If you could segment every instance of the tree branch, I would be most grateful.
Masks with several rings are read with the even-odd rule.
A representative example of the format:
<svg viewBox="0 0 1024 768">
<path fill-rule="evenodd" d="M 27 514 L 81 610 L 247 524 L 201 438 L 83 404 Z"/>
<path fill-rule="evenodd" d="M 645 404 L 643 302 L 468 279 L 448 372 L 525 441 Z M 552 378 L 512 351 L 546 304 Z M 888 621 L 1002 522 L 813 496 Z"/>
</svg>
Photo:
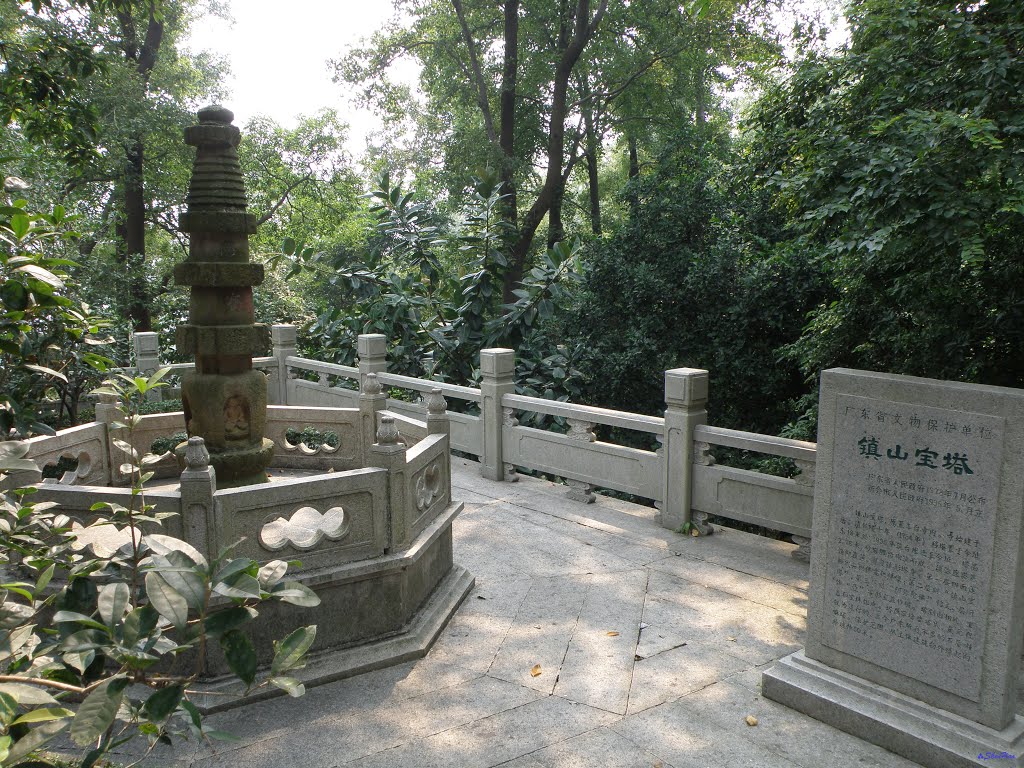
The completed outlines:
<svg viewBox="0 0 1024 768">
<path fill-rule="evenodd" d="M 0 675 L 0 683 L 18 683 L 43 687 L 47 687 L 62 691 L 80 694 L 86 694 L 97 688 L 109 680 L 109 678 L 105 678 L 95 682 L 86 687 L 82 687 L 49 679 L 24 677 L 16 675 Z"/>
<path fill-rule="evenodd" d="M 102 236 L 106 231 L 113 208 L 115 195 L 111 192 L 107 197 L 102 209 L 99 222 L 96 227 L 90 235 L 82 237 L 79 242 L 78 248 L 80 256 L 87 257 L 92 253 Z"/>
<path fill-rule="evenodd" d="M 468 26 L 461 0 L 451 0 L 459 21 L 465 43 L 468 50 L 473 76 L 477 91 L 477 100 L 483 115 L 488 140 L 493 144 L 498 144 L 498 137 L 495 131 L 489 103 L 486 83 L 484 79 L 475 44 Z"/>
<path fill-rule="evenodd" d="M 292 192 L 301 185 L 312 180 L 313 176 L 311 172 L 290 184 L 288 186 L 275 204 L 263 215 L 257 219 L 257 225 L 261 225 L 270 219 L 280 208 L 285 203 Z"/>
<path fill-rule="evenodd" d="M 150 75 L 156 63 L 157 57 L 164 31 L 164 21 L 157 18 L 154 0 L 150 0 L 146 33 L 137 63 L 137 71 L 143 77 L 143 81 L 148 83 Z"/>
</svg>

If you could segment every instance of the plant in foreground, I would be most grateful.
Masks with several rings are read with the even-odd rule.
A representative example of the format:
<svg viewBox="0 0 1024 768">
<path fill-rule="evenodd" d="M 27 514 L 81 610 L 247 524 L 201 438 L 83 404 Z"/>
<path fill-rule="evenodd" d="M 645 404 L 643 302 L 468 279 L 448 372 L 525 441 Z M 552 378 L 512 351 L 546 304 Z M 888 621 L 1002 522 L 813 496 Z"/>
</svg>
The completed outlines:
<svg viewBox="0 0 1024 768">
<path fill-rule="evenodd" d="M 139 456 L 131 444 L 131 435 L 139 421 L 138 404 L 147 391 L 160 386 L 165 369 L 147 378 L 118 375 L 97 391 L 122 401 L 123 421 L 111 426 L 129 439 L 113 442 L 132 459 L 120 469 L 133 480 L 129 506 L 103 502 L 91 508 L 106 515 L 83 528 L 48 503 L 31 503 L 32 488 L 19 489 L 0 498 L 0 600 L 0 766 L 58 765 L 38 755 L 38 750 L 64 731 L 83 752 L 76 765 L 89 768 L 112 750 L 140 735 L 148 739 L 150 749 L 179 735 L 221 739 L 229 735 L 205 728 L 199 709 L 190 700 L 191 687 L 203 671 L 210 643 L 218 643 L 231 670 L 247 689 L 272 684 L 297 697 L 305 688 L 288 673 L 300 667 L 315 636 L 315 626 L 300 627 L 277 643 L 267 679 L 257 680 L 257 651 L 243 630 L 257 615 L 257 605 L 269 599 L 305 606 L 317 606 L 319 598 L 301 583 L 284 579 L 290 563 L 275 560 L 262 566 L 249 558 L 231 558 L 230 547 L 210 559 L 185 542 L 158 532 L 165 516 L 146 503 L 144 485 L 153 475 L 145 469 L 159 459 L 153 455 Z M 30 467 L 23 443 L 0 443 L 0 474 Z"/>
</svg>

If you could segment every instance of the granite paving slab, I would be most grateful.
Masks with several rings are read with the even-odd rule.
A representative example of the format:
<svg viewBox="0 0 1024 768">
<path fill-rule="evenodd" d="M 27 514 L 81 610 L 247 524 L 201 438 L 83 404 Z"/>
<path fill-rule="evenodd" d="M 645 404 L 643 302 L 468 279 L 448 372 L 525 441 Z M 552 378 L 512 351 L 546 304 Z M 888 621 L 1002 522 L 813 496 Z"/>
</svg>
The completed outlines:
<svg viewBox="0 0 1024 768">
<path fill-rule="evenodd" d="M 584 704 L 625 715 L 634 678 L 633 671 L 648 574 L 641 569 L 626 572 L 596 575 L 588 580 L 585 599 L 559 671 L 555 694 Z"/>
<path fill-rule="evenodd" d="M 339 764 L 358 768 L 478 768 L 488 768 L 609 724 L 619 718 L 610 713 L 553 696 L 549 696 L 519 707 L 481 718 L 470 724 L 453 728 L 426 738 L 416 739 L 398 748 L 379 752 L 369 758 Z"/>
<path fill-rule="evenodd" d="M 519 612 L 512 623 L 488 672 L 495 676 L 551 695 L 559 678 L 559 672 L 570 642 L 576 629 L 587 592 L 590 578 L 586 575 L 536 579 Z"/>
<path fill-rule="evenodd" d="M 837 763 L 865 768 L 908 768 L 908 761 L 760 697 L 760 676 L 765 668 L 801 645 L 805 623 L 808 566 L 789 557 L 793 545 L 734 531 L 694 539 L 659 527 L 654 509 L 603 497 L 588 505 L 566 499 L 564 486 L 523 476 L 517 484 L 483 481 L 474 462 L 453 461 L 454 496 L 467 504 L 453 528 L 455 560 L 475 575 L 477 584 L 424 659 L 309 689 L 301 699 L 278 698 L 212 716 L 210 726 L 236 733 L 240 741 L 211 748 L 186 744 L 151 756 L 144 765 L 201 768 L 205 766 L 260 768 L 494 768 L 704 768 L 724 766 L 803 768 Z M 745 724 L 747 714 L 758 717 L 757 727 Z"/>
<path fill-rule="evenodd" d="M 633 670 L 633 678 L 628 705 L 628 713 L 633 714 L 680 698 L 738 673 L 754 668 L 748 661 L 728 652 L 699 643 L 690 643 L 635 662 Z"/>
<path fill-rule="evenodd" d="M 748 571 L 739 571 L 732 567 L 720 565 L 709 560 L 699 559 L 682 556 L 669 556 L 648 565 L 654 570 L 673 575 L 699 586 L 725 593 L 751 603 L 758 603 L 802 616 L 806 614 L 807 601 L 806 582 L 800 587 L 752 574 Z"/>
<path fill-rule="evenodd" d="M 373 706 L 357 706 L 343 712 L 320 706 L 318 690 L 307 692 L 305 718 L 298 722 L 292 717 L 277 720 L 277 728 L 294 730 L 287 738 L 277 738 L 273 730 L 263 738 L 240 747 L 222 746 L 215 755 L 218 766 L 287 765 L 296 739 L 301 743 L 303 760 L 315 765 L 337 765 L 387 751 L 522 705 L 538 698 L 537 694 L 523 687 L 488 677 L 480 677 L 464 683 L 393 702 L 385 701 Z M 217 724 L 227 730 L 246 716 L 241 709 L 217 716 Z"/>
<path fill-rule="evenodd" d="M 501 768 L 593 768 L 597 766 L 614 766 L 618 768 L 674 768 L 659 755 L 607 728 L 600 728 L 569 739 L 507 763 L 502 764 Z"/>
</svg>

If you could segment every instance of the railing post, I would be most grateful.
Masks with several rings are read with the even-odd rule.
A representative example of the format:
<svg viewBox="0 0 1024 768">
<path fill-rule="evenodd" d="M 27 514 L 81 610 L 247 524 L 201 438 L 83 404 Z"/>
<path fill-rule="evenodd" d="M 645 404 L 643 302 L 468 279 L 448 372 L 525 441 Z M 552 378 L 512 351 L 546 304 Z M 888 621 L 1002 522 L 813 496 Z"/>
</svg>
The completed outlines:
<svg viewBox="0 0 1024 768">
<path fill-rule="evenodd" d="M 665 432 L 663 444 L 663 504 L 661 516 L 661 523 L 664 528 L 677 529 L 690 521 L 694 454 L 693 427 L 706 422 L 706 405 L 708 393 L 708 371 L 700 369 L 680 368 L 665 371 L 665 399 L 667 407 L 665 414 Z"/>
<path fill-rule="evenodd" d="M 99 395 L 95 407 L 95 422 L 99 423 L 110 424 L 124 417 L 121 412 L 120 404 L 114 395 Z"/>
<path fill-rule="evenodd" d="M 480 354 L 481 386 L 481 420 L 483 427 L 483 437 L 482 476 L 488 479 L 500 481 L 505 479 L 503 456 L 503 417 L 502 396 L 514 393 L 515 350 L 500 348 L 482 350 Z"/>
<path fill-rule="evenodd" d="M 150 375 L 159 368 L 159 343 L 158 334 L 154 332 L 134 332 L 133 337 L 133 342 L 136 364 L 136 369 L 139 375 Z"/>
<path fill-rule="evenodd" d="M 566 436 L 571 439 L 587 443 L 592 443 L 596 441 L 596 436 L 593 430 L 595 425 L 593 423 L 578 419 L 565 419 L 569 429 Z M 592 503 L 597 499 L 593 492 L 594 486 L 589 483 L 566 478 L 566 483 L 569 488 L 565 495 L 570 499 L 583 503 Z"/>
<path fill-rule="evenodd" d="M 188 439 L 185 455 L 186 468 L 180 476 L 181 509 L 183 533 L 183 539 L 208 557 L 216 555 L 218 548 L 216 537 L 216 529 L 214 494 L 216 490 L 215 469 L 209 465 L 209 454 L 201 437 L 195 436 Z"/>
<path fill-rule="evenodd" d="M 377 419 L 377 414 L 387 408 L 387 397 L 384 393 L 375 373 L 371 373 L 364 378 L 359 395 L 359 403 L 361 426 L 361 437 L 363 444 L 363 466 L 372 466 L 372 449 L 375 442 L 378 428 Z"/>
<path fill-rule="evenodd" d="M 798 459 L 794 462 L 799 473 L 794 479 L 797 485 L 808 487 L 813 490 L 815 483 L 816 462 Z M 791 552 L 791 557 L 802 562 L 810 562 L 812 546 L 812 538 L 793 534 L 791 537 L 794 543 L 798 545 L 797 549 Z"/>
<path fill-rule="evenodd" d="M 111 394 L 99 395 L 95 407 L 95 413 L 94 422 L 106 425 L 104 444 L 105 461 L 107 469 L 106 484 L 112 484 L 117 475 L 116 469 L 112 463 L 114 457 L 112 441 L 115 435 L 111 425 L 123 418 L 120 404 L 115 396 Z"/>
<path fill-rule="evenodd" d="M 159 353 L 159 341 L 158 334 L 154 332 L 134 332 L 133 341 L 137 375 L 147 377 L 160 368 Z M 160 399 L 160 392 L 157 388 L 146 393 L 146 400 L 154 401 Z"/>
<path fill-rule="evenodd" d="M 403 548 L 409 543 L 408 519 L 410 503 L 415 503 L 408 497 L 406 485 L 406 447 L 399 442 L 399 433 L 392 416 L 384 415 L 376 434 L 375 441 L 370 450 L 374 457 L 372 465 L 387 469 L 389 482 L 388 493 L 389 502 L 388 509 L 389 516 L 387 540 L 387 551 L 393 552 Z"/>
<path fill-rule="evenodd" d="M 358 364 L 360 376 L 359 383 L 361 389 L 367 373 L 376 373 L 387 372 L 387 351 L 386 336 L 382 334 L 360 334 L 357 339 Z"/>
<path fill-rule="evenodd" d="M 427 412 L 427 428 L 428 434 L 446 434 L 450 436 L 451 425 L 447 412 L 447 402 L 439 388 L 433 388 L 425 399 Z"/>
<path fill-rule="evenodd" d="M 277 360 L 277 367 L 276 376 L 272 376 L 268 384 L 268 403 L 276 405 L 288 405 L 288 370 L 285 358 L 296 355 L 297 335 L 297 327 L 289 324 L 276 324 L 271 327 L 272 347 L 272 356 Z"/>
</svg>

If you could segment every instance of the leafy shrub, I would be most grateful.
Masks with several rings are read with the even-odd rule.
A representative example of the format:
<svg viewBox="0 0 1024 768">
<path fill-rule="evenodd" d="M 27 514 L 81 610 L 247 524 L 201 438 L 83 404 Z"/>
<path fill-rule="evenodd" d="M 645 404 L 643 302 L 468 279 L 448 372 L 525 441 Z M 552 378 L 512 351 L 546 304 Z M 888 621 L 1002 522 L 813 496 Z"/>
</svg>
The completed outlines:
<svg viewBox="0 0 1024 768">
<path fill-rule="evenodd" d="M 114 441 L 131 456 L 132 493 L 130 506 L 100 502 L 92 508 L 107 515 L 78 530 L 52 503 L 30 503 L 32 489 L 21 489 L 0 499 L 0 561 L 7 575 L 0 612 L 0 665 L 0 764 L 14 766 L 29 760 L 35 765 L 54 765 L 37 751 L 65 730 L 83 753 L 79 766 L 87 768 L 135 736 L 144 736 L 152 747 L 180 734 L 215 739 L 222 734 L 204 728 L 201 714 L 190 698 L 190 687 L 202 673 L 210 643 L 218 643 L 232 672 L 247 688 L 272 684 L 298 697 L 304 686 L 288 674 L 303 664 L 304 655 L 315 638 L 315 626 L 300 627 L 276 644 L 269 676 L 258 682 L 256 649 L 242 629 L 258 616 L 257 606 L 268 599 L 315 607 L 320 599 L 303 584 L 285 579 L 289 564 L 278 560 L 262 566 L 248 558 L 233 558 L 228 549 L 208 558 L 185 542 L 157 532 L 164 516 L 145 502 L 144 483 L 153 475 L 144 469 L 158 459 L 153 455 L 138 457 L 128 441 Z M 107 383 L 101 391 L 137 404 L 145 392 L 161 385 L 162 370 L 148 379 L 124 377 Z M 0 473 L 35 466 L 23 458 L 28 448 L 22 443 L 0 442 Z M 130 407 L 122 425 L 130 434 L 140 416 Z"/>
<path fill-rule="evenodd" d="M 710 420 L 715 425 L 775 433 L 793 416 L 792 402 L 808 388 L 796 364 L 782 357 L 780 350 L 799 337 L 807 314 L 822 294 L 821 277 L 799 252 L 779 245 L 782 224 L 770 215 L 764 195 L 727 178 L 722 169 L 728 159 L 718 148 L 700 143 L 697 137 L 685 136 L 662 156 L 653 174 L 634 181 L 629 193 L 640 201 L 632 218 L 619 232 L 590 246 L 582 291 L 569 326 L 572 336 L 588 353 L 577 363 L 585 375 L 589 403 L 655 414 L 664 407 L 664 370 L 677 367 L 706 368 L 711 373 Z"/>
<path fill-rule="evenodd" d="M 97 351 L 110 340 L 102 335 L 108 323 L 85 304 L 75 300 L 68 269 L 75 266 L 60 254 L 57 244 L 72 241 L 77 235 L 69 228 L 73 220 L 60 205 L 47 212 L 34 212 L 25 200 L 15 200 L 13 205 L 0 205 L 0 351 L 4 359 L 0 369 L 0 440 L 39 433 L 52 434 L 54 429 L 36 417 L 48 393 L 57 404 L 56 424 L 65 419 L 71 424 L 77 423 L 80 397 L 98 382 L 98 374 L 113 363 Z"/>
<path fill-rule="evenodd" d="M 481 348 L 512 347 L 518 351 L 517 384 L 519 391 L 564 400 L 579 394 L 579 371 L 574 362 L 577 351 L 563 344 L 556 316 L 572 301 L 571 291 L 580 279 L 582 244 L 562 242 L 540 254 L 515 291 L 516 302 L 502 306 L 501 299 L 510 229 L 498 212 L 506 199 L 495 174 L 483 172 L 475 179 L 468 209 L 457 227 L 384 174 L 370 195 L 377 220 L 369 251 L 361 261 L 349 252 L 317 253 L 288 237 L 283 244 L 281 258 L 292 262 L 292 275 L 311 270 L 337 289 L 337 303 L 322 313 L 303 335 L 318 347 L 307 351 L 319 358 L 351 366 L 355 361 L 356 337 L 362 333 L 383 333 L 388 339 L 389 371 L 415 376 L 434 375 L 462 385 L 479 381 L 478 360 Z M 435 353 L 430 363 L 425 355 L 430 349 Z"/>
<path fill-rule="evenodd" d="M 333 449 L 338 447 L 340 440 L 338 434 L 332 431 L 322 431 L 311 426 L 308 426 L 300 431 L 293 428 L 286 429 L 285 437 L 289 444 L 295 446 L 301 443 L 314 450 L 326 445 Z"/>
</svg>

